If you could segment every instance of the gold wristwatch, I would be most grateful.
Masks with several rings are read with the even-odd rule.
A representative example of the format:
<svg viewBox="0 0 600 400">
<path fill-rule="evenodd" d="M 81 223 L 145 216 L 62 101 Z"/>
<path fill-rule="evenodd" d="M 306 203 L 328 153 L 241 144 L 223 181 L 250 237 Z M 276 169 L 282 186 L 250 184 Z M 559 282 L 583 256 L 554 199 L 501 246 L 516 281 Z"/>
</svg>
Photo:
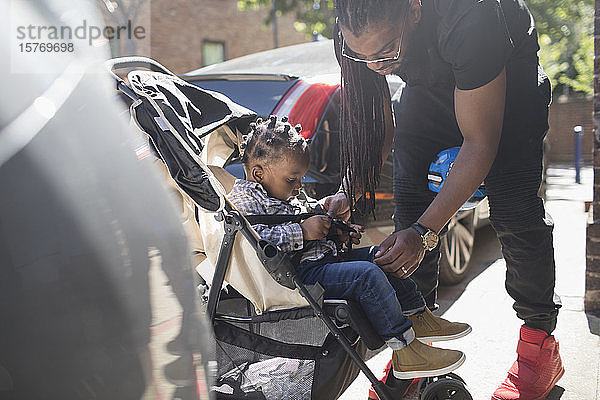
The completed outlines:
<svg viewBox="0 0 600 400">
<path fill-rule="evenodd" d="M 417 221 L 410 226 L 418 232 L 422 239 L 422 243 L 425 250 L 430 251 L 434 249 L 437 245 L 439 241 L 439 237 L 437 233 L 424 226 Z"/>
</svg>

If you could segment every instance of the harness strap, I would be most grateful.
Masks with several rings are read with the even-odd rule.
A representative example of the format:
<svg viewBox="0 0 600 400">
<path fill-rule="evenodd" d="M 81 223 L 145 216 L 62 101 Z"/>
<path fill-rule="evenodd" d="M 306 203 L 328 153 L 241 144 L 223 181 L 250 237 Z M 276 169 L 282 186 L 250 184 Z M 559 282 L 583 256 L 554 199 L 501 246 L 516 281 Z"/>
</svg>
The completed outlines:
<svg viewBox="0 0 600 400">
<path fill-rule="evenodd" d="M 289 222 L 298 223 L 306 219 L 316 215 L 322 215 L 315 213 L 302 213 L 300 214 L 286 214 L 264 215 L 245 215 L 245 217 L 250 224 L 251 225 L 261 224 L 268 225 L 276 225 L 285 223 Z"/>
<path fill-rule="evenodd" d="M 255 225 L 259 224 L 268 225 L 277 225 L 290 222 L 295 223 L 299 223 L 307 219 L 316 215 L 328 215 L 323 212 L 306 212 L 308 213 L 292 214 L 257 215 L 246 215 L 244 216 L 250 225 Z M 333 241 L 338 249 L 338 251 L 341 250 L 342 244 L 337 233 L 337 228 L 345 232 L 357 232 L 354 228 L 341 221 L 333 220 L 329 233 L 326 238 Z M 294 264 L 298 264 L 300 260 L 302 251 L 297 251 L 292 257 L 292 261 Z M 351 250 L 352 244 L 351 239 L 346 245 Z M 322 211 L 322 209 L 317 209 L 317 211 Z"/>
</svg>

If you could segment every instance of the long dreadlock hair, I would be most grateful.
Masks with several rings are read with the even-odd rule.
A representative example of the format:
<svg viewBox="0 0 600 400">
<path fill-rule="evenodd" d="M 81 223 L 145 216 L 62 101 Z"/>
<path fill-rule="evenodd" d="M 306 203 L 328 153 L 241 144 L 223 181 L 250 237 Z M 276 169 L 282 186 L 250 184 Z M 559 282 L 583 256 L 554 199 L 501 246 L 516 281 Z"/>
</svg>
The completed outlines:
<svg viewBox="0 0 600 400">
<path fill-rule="evenodd" d="M 373 211 L 375 206 L 375 189 L 379 182 L 382 165 L 381 155 L 385 139 L 385 130 L 386 126 L 384 108 L 391 105 L 389 89 L 385 77 L 369 69 L 365 64 L 351 60 L 341 55 L 342 36 L 340 27 L 356 36 L 363 34 L 369 26 L 377 26 L 386 23 L 397 24 L 408 10 L 408 0 L 336 0 L 336 12 L 338 23 L 337 41 L 340 45 L 334 47 L 341 66 L 341 160 L 341 171 L 345 171 L 347 184 L 343 188 L 353 205 L 360 196 L 367 195 L 361 211 L 364 213 Z"/>
</svg>

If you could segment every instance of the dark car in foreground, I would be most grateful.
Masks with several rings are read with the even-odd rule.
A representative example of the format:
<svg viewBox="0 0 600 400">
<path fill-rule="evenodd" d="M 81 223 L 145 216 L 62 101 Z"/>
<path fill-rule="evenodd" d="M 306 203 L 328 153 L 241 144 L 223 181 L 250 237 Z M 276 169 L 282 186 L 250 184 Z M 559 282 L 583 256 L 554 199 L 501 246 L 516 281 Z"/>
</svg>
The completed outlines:
<svg viewBox="0 0 600 400">
<path fill-rule="evenodd" d="M 5 91 L 0 98 L 0 319 L 0 399 L 110 399 L 115 400 L 180 398 L 208 400 L 210 383 L 205 373 L 214 345 L 212 330 L 200 313 L 187 237 L 181 224 L 177 207 L 164 187 L 151 158 L 135 157 L 133 144 L 138 137 L 120 117 L 110 90 L 112 83 L 98 67 L 109 56 L 107 47 L 76 44 L 73 51 L 10 52 L 15 43 L 6 35 L 0 39 L 0 49 L 6 56 L 0 64 L 0 83 Z M 83 21 L 99 27 L 102 20 L 93 2 L 60 0 L 15 0 L 11 2 L 10 17 L 15 26 L 37 23 L 44 27 L 71 26 Z M 167 381 L 166 368 L 174 360 L 165 353 L 164 344 L 180 333 L 199 339 L 198 375 L 196 388 L 186 389 Z"/>
<path fill-rule="evenodd" d="M 305 182 L 306 191 L 314 197 L 321 198 L 336 191 L 340 183 L 339 141 L 340 81 L 340 70 L 334 54 L 332 40 L 325 40 L 280 48 L 245 56 L 191 71 L 183 76 L 185 80 L 204 89 L 219 92 L 264 117 L 271 115 L 288 116 L 292 124 L 302 124 L 302 136 L 311 139 L 311 163 Z M 443 284 L 459 283 L 465 276 L 473 248 L 475 229 L 487 220 L 488 213 L 487 200 L 476 209 L 458 213 L 449 223 L 448 232 L 442 239 L 440 279 Z M 379 187 L 376 192 L 376 223 L 389 224 L 393 211 L 392 180 L 393 168 L 390 156 L 384 166 Z M 397 76 L 386 76 L 394 103 L 398 99 L 404 84 Z M 228 168 L 235 176 L 242 177 L 243 172 L 239 163 L 233 160 Z"/>
</svg>

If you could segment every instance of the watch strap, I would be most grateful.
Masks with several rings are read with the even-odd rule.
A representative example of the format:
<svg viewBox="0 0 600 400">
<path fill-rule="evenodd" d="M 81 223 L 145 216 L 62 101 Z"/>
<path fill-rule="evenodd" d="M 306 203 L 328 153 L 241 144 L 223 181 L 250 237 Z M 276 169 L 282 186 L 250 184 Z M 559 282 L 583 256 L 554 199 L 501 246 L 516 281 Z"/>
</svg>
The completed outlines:
<svg viewBox="0 0 600 400">
<path fill-rule="evenodd" d="M 414 229 L 423 237 L 430 229 L 419 223 L 420 222 L 416 222 L 410 225 Z"/>
<path fill-rule="evenodd" d="M 421 224 L 416 222 L 410 226 L 418 232 L 421 237 L 423 246 L 425 250 L 430 251 L 434 249 L 438 245 L 439 241 L 439 237 L 435 232 Z"/>
</svg>

